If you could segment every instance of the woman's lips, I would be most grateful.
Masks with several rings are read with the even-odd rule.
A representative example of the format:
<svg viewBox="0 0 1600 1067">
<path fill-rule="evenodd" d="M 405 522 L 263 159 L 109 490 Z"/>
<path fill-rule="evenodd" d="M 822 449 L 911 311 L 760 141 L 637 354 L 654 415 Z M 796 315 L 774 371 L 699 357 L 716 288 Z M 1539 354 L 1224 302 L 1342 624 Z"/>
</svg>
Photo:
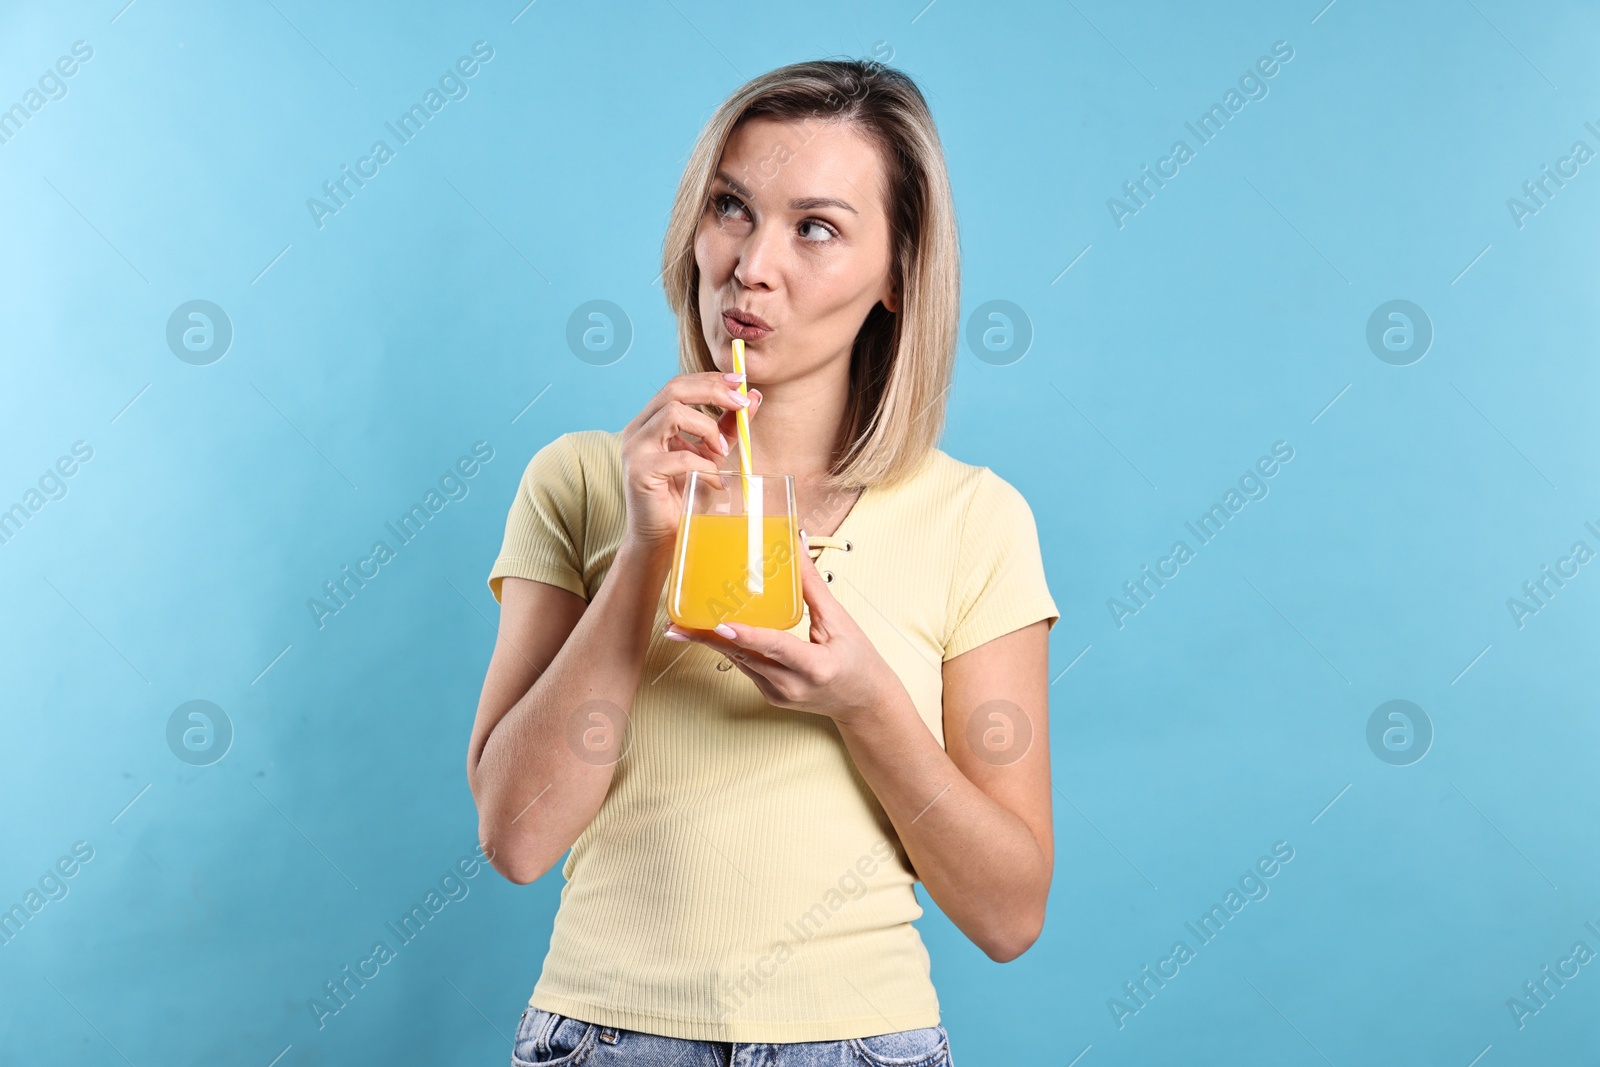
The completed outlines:
<svg viewBox="0 0 1600 1067">
<path fill-rule="evenodd" d="M 761 340 L 773 331 L 769 328 L 750 325 L 740 321 L 725 313 L 723 313 L 722 320 L 725 328 L 731 337 L 739 338 L 748 342 Z"/>
</svg>

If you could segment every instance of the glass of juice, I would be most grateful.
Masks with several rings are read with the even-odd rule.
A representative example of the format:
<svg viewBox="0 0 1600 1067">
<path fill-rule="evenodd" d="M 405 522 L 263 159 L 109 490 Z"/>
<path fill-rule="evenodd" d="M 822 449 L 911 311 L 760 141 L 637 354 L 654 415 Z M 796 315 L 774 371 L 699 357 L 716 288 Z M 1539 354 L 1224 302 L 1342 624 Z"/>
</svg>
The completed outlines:
<svg viewBox="0 0 1600 1067">
<path fill-rule="evenodd" d="M 673 622 L 685 628 L 707 630 L 726 620 L 775 629 L 790 629 L 801 621 L 803 605 L 798 557 L 799 547 L 793 476 L 690 471 L 667 586 L 667 613 Z"/>
</svg>

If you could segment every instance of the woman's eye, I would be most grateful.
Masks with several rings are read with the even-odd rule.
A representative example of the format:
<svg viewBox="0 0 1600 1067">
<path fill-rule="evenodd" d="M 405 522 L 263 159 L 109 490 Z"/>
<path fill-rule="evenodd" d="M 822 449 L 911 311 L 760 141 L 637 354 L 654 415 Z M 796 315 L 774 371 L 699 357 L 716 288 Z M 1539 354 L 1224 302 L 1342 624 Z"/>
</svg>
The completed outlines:
<svg viewBox="0 0 1600 1067">
<path fill-rule="evenodd" d="M 738 200 L 730 195 L 723 194 L 713 197 L 712 204 L 714 212 L 722 219 L 737 219 L 741 217 L 743 206 Z"/>
<path fill-rule="evenodd" d="M 831 239 L 834 235 L 833 230 L 825 224 L 816 219 L 807 219 L 799 225 L 802 237 L 807 240 L 819 243 Z M 808 231 L 816 236 L 807 236 Z"/>
</svg>

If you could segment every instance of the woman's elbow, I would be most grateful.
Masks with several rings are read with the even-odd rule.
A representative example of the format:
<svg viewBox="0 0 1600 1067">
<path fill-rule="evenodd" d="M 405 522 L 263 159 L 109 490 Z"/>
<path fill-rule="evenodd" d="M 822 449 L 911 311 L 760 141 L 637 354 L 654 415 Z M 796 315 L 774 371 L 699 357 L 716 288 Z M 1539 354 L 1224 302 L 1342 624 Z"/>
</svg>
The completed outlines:
<svg viewBox="0 0 1600 1067">
<path fill-rule="evenodd" d="M 1007 963 L 1019 957 L 1035 944 L 1042 932 L 1045 920 L 1046 901 L 1042 899 L 1035 904 L 1009 909 L 1004 919 L 983 932 L 982 938 L 973 937 L 974 941 L 990 959 L 998 963 Z"/>
<path fill-rule="evenodd" d="M 509 881 L 517 885 L 528 885 L 537 880 L 545 872 L 537 871 L 531 867 L 520 867 L 506 862 L 492 862 L 494 869 Z"/>
<path fill-rule="evenodd" d="M 1030 923 L 1025 926 L 1019 924 L 1004 932 L 979 942 L 979 946 L 991 960 L 997 963 L 1008 963 L 1021 956 L 1036 942 L 1042 931 L 1042 920 L 1037 923 Z"/>
<path fill-rule="evenodd" d="M 551 863 L 531 854 L 525 847 L 518 849 L 510 839 L 511 835 L 498 831 L 480 818 L 479 837 L 490 864 L 498 873 L 514 884 L 525 885 L 534 882 L 549 870 Z"/>
</svg>

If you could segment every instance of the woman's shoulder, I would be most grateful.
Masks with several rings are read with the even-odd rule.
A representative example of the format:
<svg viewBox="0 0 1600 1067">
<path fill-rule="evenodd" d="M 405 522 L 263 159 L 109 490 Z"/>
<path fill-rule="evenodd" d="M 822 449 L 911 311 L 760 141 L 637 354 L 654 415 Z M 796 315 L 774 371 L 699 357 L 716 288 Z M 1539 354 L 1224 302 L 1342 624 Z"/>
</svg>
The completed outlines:
<svg viewBox="0 0 1600 1067">
<path fill-rule="evenodd" d="M 561 432 L 536 449 L 526 463 L 521 479 L 520 497 L 533 504 L 567 516 L 570 523 L 579 523 L 581 516 L 610 513 L 622 506 L 622 474 L 620 454 L 620 432 L 595 430 Z"/>
<path fill-rule="evenodd" d="M 1016 486 L 988 466 L 962 461 L 935 447 L 911 481 L 916 488 L 909 496 L 908 505 L 919 514 L 918 527 L 929 531 L 940 528 L 966 552 L 1009 552 L 1036 540 L 1038 527 L 1032 506 Z"/>
<path fill-rule="evenodd" d="M 527 465 L 528 474 L 536 475 L 554 466 L 568 469 L 571 473 L 581 475 L 584 481 L 603 482 L 610 472 L 620 473 L 620 431 L 588 430 L 562 432 L 537 449 Z"/>
<path fill-rule="evenodd" d="M 945 511 L 954 508 L 963 513 L 974 508 L 993 508 L 1014 507 L 1019 503 L 1026 508 L 1022 494 L 1008 481 L 989 467 L 960 460 L 934 446 L 911 480 L 925 498 L 940 501 Z"/>
<path fill-rule="evenodd" d="M 620 471 L 620 453 L 621 431 L 608 431 L 596 429 L 568 431 L 558 437 L 589 468 L 599 469 L 608 466 L 616 466 Z"/>
<path fill-rule="evenodd" d="M 608 431 L 596 429 L 587 429 L 563 432 L 551 441 L 550 446 L 558 445 L 573 452 L 584 459 L 603 460 L 609 457 L 615 458 L 620 456 L 621 431 Z"/>
</svg>

